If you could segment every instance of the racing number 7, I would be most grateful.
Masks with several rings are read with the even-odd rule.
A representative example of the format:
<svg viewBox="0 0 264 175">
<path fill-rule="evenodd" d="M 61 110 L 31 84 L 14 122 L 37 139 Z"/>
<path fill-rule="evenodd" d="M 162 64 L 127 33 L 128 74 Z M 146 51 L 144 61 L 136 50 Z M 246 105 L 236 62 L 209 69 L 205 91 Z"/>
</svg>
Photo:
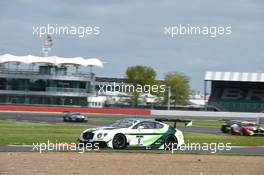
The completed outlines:
<svg viewBox="0 0 264 175">
<path fill-rule="evenodd" d="M 136 137 L 138 140 L 138 145 L 143 145 L 143 136 L 136 136 Z"/>
</svg>

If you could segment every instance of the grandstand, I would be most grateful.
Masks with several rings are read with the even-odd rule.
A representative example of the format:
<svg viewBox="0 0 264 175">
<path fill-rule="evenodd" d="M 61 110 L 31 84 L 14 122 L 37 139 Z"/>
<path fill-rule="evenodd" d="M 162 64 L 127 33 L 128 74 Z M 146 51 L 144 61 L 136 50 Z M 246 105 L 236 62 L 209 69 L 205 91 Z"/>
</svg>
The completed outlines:
<svg viewBox="0 0 264 175">
<path fill-rule="evenodd" d="M 8 54 L 0 55 L 0 104 L 43 105 L 52 105 L 75 106 L 88 106 L 87 97 L 94 95 L 94 90 L 95 74 L 86 70 L 87 69 L 80 70 L 79 67 L 93 67 L 91 66 L 103 67 L 103 63 L 99 59 L 93 58 L 88 59 L 80 57 L 70 58 L 66 58 L 54 56 L 48 57 L 39 57 L 30 55 L 24 56 L 18 56 Z M 74 69 L 71 72 L 70 69 Z"/>
<path fill-rule="evenodd" d="M 264 73 L 250 73 L 242 72 L 244 73 L 236 72 L 207 72 L 204 79 L 205 83 L 205 93 L 207 93 L 208 86 L 210 85 L 211 89 L 210 96 L 207 106 L 213 106 L 221 111 L 244 112 L 260 112 L 264 111 Z M 211 84 L 208 84 L 209 81 Z"/>
</svg>

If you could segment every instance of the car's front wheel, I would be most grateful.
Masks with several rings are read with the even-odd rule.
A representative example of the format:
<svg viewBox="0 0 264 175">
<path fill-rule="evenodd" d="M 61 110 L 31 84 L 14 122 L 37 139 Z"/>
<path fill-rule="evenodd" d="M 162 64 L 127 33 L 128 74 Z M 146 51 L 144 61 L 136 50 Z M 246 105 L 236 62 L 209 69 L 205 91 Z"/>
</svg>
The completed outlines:
<svg viewBox="0 0 264 175">
<path fill-rule="evenodd" d="M 120 134 L 116 134 L 114 137 L 112 142 L 114 150 L 115 149 L 125 149 L 127 145 L 127 140 L 125 136 L 126 135 Z"/>
<path fill-rule="evenodd" d="M 227 126 L 223 125 L 222 124 L 221 131 L 224 133 L 228 133 L 229 131 Z"/>
</svg>

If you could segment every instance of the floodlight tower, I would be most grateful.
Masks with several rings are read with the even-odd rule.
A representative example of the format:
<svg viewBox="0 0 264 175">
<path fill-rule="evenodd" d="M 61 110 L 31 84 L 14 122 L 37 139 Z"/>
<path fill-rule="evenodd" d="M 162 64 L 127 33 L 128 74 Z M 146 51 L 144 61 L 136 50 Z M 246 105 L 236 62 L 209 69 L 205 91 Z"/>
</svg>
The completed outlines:
<svg viewBox="0 0 264 175">
<path fill-rule="evenodd" d="M 47 37 L 42 47 L 41 56 L 47 57 L 50 51 L 51 51 L 51 47 L 53 46 L 53 43 L 51 35 L 47 34 Z"/>
</svg>

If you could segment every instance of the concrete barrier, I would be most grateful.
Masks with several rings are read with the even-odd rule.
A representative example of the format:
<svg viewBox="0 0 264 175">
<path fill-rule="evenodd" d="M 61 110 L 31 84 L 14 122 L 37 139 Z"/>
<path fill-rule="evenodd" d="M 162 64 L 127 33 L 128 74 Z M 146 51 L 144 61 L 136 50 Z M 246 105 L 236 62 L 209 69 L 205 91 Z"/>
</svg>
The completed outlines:
<svg viewBox="0 0 264 175">
<path fill-rule="evenodd" d="M 203 111 L 185 111 L 167 110 L 151 110 L 151 115 L 164 116 L 176 116 L 195 117 L 210 117 L 215 118 L 213 117 L 220 118 L 241 118 L 257 118 L 261 117 L 262 118 L 264 117 L 264 113 L 251 113 L 233 112 L 221 112 Z"/>
</svg>

